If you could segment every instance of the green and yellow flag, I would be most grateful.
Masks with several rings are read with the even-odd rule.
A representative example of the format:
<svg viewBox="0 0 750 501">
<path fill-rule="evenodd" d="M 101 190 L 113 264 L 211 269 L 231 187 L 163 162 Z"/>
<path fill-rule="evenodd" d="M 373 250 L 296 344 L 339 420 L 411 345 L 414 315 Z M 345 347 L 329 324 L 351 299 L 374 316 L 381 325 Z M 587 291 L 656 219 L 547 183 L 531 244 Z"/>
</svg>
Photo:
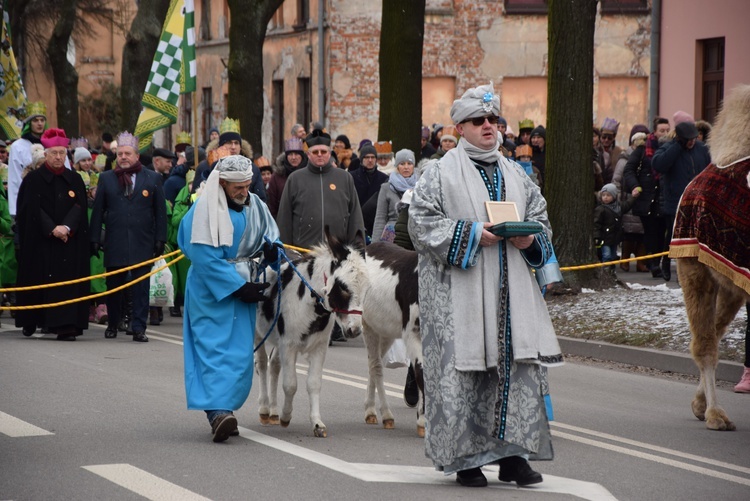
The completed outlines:
<svg viewBox="0 0 750 501">
<path fill-rule="evenodd" d="M 0 36 L 0 128 L 8 139 L 16 139 L 20 137 L 26 112 L 25 108 L 27 100 L 16 62 L 11 42 L 10 23 L 5 0 L 3 4 L 2 28 Z"/>
<path fill-rule="evenodd" d="M 166 17 L 161 36 L 152 65 L 150 74 L 142 100 L 143 109 L 139 117 L 134 134 L 139 138 L 139 147 L 143 152 L 151 144 L 153 132 L 177 122 L 178 104 L 180 94 L 193 92 L 196 88 L 195 36 L 194 19 L 194 0 L 172 0 Z"/>
</svg>

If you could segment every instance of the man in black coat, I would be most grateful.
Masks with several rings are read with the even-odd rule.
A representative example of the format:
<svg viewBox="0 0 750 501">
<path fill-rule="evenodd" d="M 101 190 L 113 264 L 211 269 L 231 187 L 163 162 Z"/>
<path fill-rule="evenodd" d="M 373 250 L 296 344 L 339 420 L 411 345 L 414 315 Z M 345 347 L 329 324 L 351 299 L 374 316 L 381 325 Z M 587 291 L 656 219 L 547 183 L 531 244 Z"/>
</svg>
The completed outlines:
<svg viewBox="0 0 750 501">
<path fill-rule="evenodd" d="M 20 246 L 17 286 L 25 286 L 47 284 L 87 277 L 90 271 L 88 248 L 88 228 L 86 191 L 82 178 L 75 172 L 64 167 L 69 140 L 62 129 L 53 128 L 45 131 L 40 140 L 45 148 L 45 163 L 25 177 L 20 186 L 17 202 L 17 224 Z M 37 327 L 47 328 L 52 333 L 57 334 L 57 339 L 74 341 L 88 326 L 88 302 L 83 301 L 72 304 L 49 308 L 18 311 L 15 318 L 16 327 L 22 327 L 24 336 L 31 336 Z M 18 306 L 49 304 L 86 296 L 90 287 L 88 281 L 78 284 L 17 293 Z"/>
<path fill-rule="evenodd" d="M 160 174 L 143 168 L 139 161 L 137 137 L 125 132 L 118 135 L 117 162 L 114 170 L 103 172 L 100 176 L 91 218 L 91 252 L 97 252 L 104 243 L 104 266 L 110 271 L 144 262 L 163 253 L 167 235 L 166 203 Z M 133 341 L 148 342 L 145 332 L 149 309 L 149 280 L 145 279 L 132 285 L 133 316 L 128 334 L 133 334 Z M 107 295 L 108 326 L 105 332 L 105 338 L 115 338 L 122 313 L 122 291 Z M 146 264 L 128 272 L 107 276 L 107 289 L 111 290 L 125 283 L 146 275 L 151 269 L 152 264 Z M 101 231 L 103 223 L 106 228 L 105 242 L 101 242 Z"/>
</svg>

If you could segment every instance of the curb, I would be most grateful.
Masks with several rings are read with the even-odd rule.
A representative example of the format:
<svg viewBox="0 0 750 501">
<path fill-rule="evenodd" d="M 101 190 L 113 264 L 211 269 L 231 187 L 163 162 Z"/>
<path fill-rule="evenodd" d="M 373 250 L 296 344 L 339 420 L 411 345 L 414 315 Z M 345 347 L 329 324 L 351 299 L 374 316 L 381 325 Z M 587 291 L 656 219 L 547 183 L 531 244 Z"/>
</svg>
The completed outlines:
<svg viewBox="0 0 750 501">
<path fill-rule="evenodd" d="M 604 342 L 578 339 L 558 336 L 558 340 L 563 353 L 614 362 L 646 367 L 663 371 L 700 376 L 699 371 L 691 356 L 683 353 L 664 351 L 653 349 L 611 344 Z M 716 372 L 716 379 L 736 383 L 740 379 L 743 369 L 743 364 L 735 362 L 720 360 Z"/>
</svg>

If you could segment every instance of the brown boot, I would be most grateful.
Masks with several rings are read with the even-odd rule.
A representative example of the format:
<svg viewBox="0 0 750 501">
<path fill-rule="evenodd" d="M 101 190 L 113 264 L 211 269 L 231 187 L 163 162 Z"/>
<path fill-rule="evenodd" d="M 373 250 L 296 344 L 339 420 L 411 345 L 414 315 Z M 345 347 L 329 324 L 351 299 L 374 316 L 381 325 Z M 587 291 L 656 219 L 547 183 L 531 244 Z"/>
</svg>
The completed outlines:
<svg viewBox="0 0 750 501">
<path fill-rule="evenodd" d="M 628 240 L 623 240 L 622 245 L 622 254 L 621 258 L 626 259 L 630 258 L 633 248 L 632 241 Z M 628 272 L 630 271 L 630 263 L 626 262 L 620 264 L 620 267 L 623 271 Z"/>
<path fill-rule="evenodd" d="M 638 260 L 637 263 L 637 271 L 643 273 L 650 271 L 649 267 L 647 265 L 644 260 Z M 636 257 L 641 257 L 646 255 L 645 245 L 642 242 L 637 245 L 636 250 Z"/>
</svg>

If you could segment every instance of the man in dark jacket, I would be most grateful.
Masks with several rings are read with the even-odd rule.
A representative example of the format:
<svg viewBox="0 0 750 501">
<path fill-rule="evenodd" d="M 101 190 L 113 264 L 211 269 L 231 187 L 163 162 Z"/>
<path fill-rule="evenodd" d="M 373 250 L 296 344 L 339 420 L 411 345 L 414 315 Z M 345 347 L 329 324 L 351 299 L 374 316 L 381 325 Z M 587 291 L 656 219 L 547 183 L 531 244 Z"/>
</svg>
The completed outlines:
<svg viewBox="0 0 750 501">
<path fill-rule="evenodd" d="M 680 122 L 675 128 L 675 139 L 661 146 L 655 153 L 652 160 L 653 169 L 661 174 L 662 203 L 661 208 L 662 215 L 666 220 L 667 233 L 665 242 L 670 242 L 672 238 L 672 231 L 679 201 L 685 189 L 692 179 L 711 163 L 710 153 L 705 144 L 697 140 L 698 130 L 693 122 Z M 662 272 L 665 280 L 669 281 L 671 277 L 671 260 L 665 256 L 662 261 Z"/>
<path fill-rule="evenodd" d="M 361 208 L 373 195 L 376 200 L 382 184 L 388 181 L 388 175 L 377 169 L 377 152 L 375 147 L 371 145 L 367 145 L 360 150 L 361 158 L 361 168 L 351 173 L 358 196 Z M 375 212 L 371 212 L 364 220 L 365 227 L 368 236 L 372 237 L 371 233 L 373 228 Z"/>
<path fill-rule="evenodd" d="M 89 272 L 87 202 L 86 191 L 82 178 L 75 172 L 65 168 L 65 159 L 69 140 L 62 129 L 51 128 L 45 131 L 40 140 L 45 149 L 45 163 L 39 168 L 30 172 L 21 183 L 18 196 L 17 224 L 20 246 L 17 285 L 28 286 L 72 280 L 88 276 Z M 43 327 L 56 334 L 58 340 L 75 340 L 88 326 L 88 305 L 85 301 L 57 307 L 18 311 L 15 318 L 16 327 L 22 327 L 24 336 L 31 336 L 37 327 Z M 16 293 L 18 306 L 54 303 L 86 296 L 90 286 L 86 283 Z"/>
<path fill-rule="evenodd" d="M 91 253 L 98 252 L 102 244 L 101 239 L 102 224 L 107 226 L 104 244 L 104 264 L 108 272 L 144 262 L 163 253 L 167 235 L 166 204 L 160 175 L 142 167 L 139 161 L 138 148 L 138 138 L 124 131 L 118 136 L 117 161 L 115 169 L 103 172 L 100 176 L 91 218 Z M 149 280 L 144 279 L 132 285 L 133 316 L 128 333 L 133 335 L 133 341 L 142 342 L 149 341 L 145 333 L 149 310 Z M 122 291 L 107 295 L 108 326 L 105 332 L 105 338 L 115 338 L 122 313 Z M 151 270 L 151 264 L 145 264 L 126 273 L 120 273 L 107 277 L 107 289 L 111 290 L 125 283 L 146 275 Z"/>
</svg>

